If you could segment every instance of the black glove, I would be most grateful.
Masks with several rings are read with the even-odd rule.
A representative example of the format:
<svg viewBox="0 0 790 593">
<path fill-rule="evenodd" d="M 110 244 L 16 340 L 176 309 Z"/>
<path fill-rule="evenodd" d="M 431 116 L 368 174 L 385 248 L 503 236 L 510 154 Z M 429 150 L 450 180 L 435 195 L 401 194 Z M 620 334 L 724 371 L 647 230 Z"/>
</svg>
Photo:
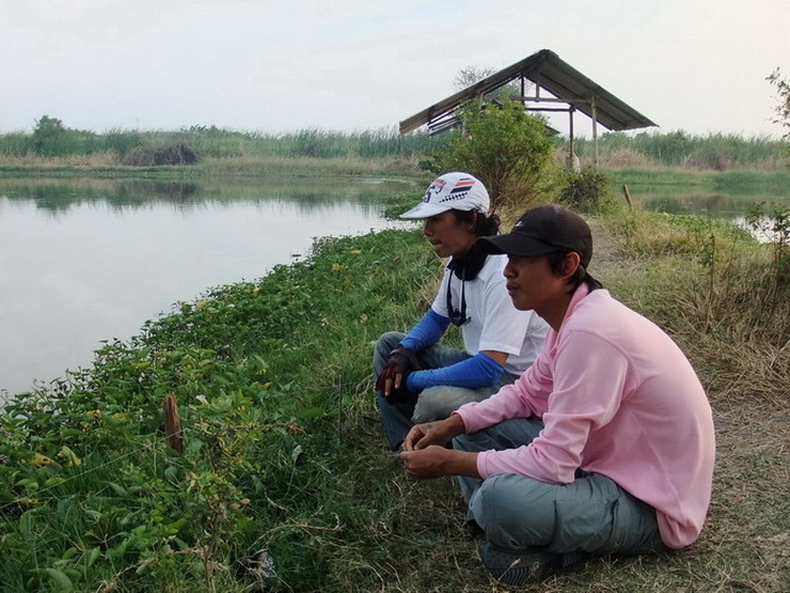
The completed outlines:
<svg viewBox="0 0 790 593">
<path fill-rule="evenodd" d="M 398 397 L 409 393 L 406 380 L 409 373 L 416 370 L 420 370 L 421 366 L 414 352 L 402 347 L 398 347 L 391 351 L 387 361 L 386 365 L 379 375 L 375 385 L 375 389 L 383 394 L 385 398 Z M 400 380 L 398 388 L 395 387 L 396 379 L 399 375 Z"/>
</svg>

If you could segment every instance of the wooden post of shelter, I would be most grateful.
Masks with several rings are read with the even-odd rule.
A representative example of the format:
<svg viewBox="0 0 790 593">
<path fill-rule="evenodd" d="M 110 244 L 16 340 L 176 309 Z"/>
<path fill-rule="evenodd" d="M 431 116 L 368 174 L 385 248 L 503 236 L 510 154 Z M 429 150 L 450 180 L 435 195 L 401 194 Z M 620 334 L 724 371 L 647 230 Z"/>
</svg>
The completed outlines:
<svg viewBox="0 0 790 593">
<path fill-rule="evenodd" d="M 594 167 L 597 171 L 599 164 L 598 140 L 597 129 L 597 118 L 596 99 L 594 94 L 591 98 L 592 130 L 594 149 Z"/>
<path fill-rule="evenodd" d="M 571 105 L 568 111 L 569 111 L 569 151 L 570 153 L 568 158 L 571 160 L 575 152 L 574 139 L 574 113 L 575 109 L 573 105 Z"/>
</svg>

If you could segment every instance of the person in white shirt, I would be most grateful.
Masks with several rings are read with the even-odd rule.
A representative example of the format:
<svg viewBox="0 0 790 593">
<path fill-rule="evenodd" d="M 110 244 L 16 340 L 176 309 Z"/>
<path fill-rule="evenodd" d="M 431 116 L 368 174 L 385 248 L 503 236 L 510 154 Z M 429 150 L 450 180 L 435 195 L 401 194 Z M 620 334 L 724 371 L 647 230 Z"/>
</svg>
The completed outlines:
<svg viewBox="0 0 790 593">
<path fill-rule="evenodd" d="M 503 255 L 490 255 L 475 247 L 478 237 L 498 234 L 499 218 L 490 212 L 490 196 L 481 181 L 468 173 L 452 172 L 440 176 L 428 187 L 421 203 L 404 213 L 400 218 L 424 220 L 423 233 L 437 256 L 449 259 L 436 297 L 428 312 L 408 333 L 388 332 L 380 337 L 375 348 L 373 366 L 379 408 L 391 449 L 397 450 L 413 424 L 445 418 L 462 404 L 485 399 L 505 384 L 511 383 L 530 366 L 541 350 L 549 326 L 533 312 L 516 310 L 507 293 L 503 271 L 508 258 Z M 438 343 L 451 324 L 460 327 L 465 349 L 460 350 Z"/>
</svg>

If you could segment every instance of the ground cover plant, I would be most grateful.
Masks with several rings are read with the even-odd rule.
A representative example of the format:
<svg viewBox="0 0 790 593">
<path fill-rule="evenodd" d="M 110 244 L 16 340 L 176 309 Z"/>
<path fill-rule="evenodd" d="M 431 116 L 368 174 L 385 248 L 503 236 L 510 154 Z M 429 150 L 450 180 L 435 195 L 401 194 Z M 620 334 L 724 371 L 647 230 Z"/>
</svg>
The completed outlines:
<svg viewBox="0 0 790 593">
<path fill-rule="evenodd" d="M 171 314 L 150 323 L 130 343 L 110 342 L 97 355 L 94 369 L 76 372 L 9 405 L 0 416 L 0 591 L 503 591 L 483 574 L 476 556 L 476 542 L 464 535 L 462 507 L 452 479 L 421 483 L 408 479 L 386 449 L 373 402 L 369 370 L 372 342 L 384 329 L 407 329 L 428 307 L 441 267 L 415 231 L 390 231 L 356 238 L 321 240 L 308 260 L 279 268 L 263 279 L 214 288 L 193 302 L 179 303 Z M 771 246 L 761 246 L 732 227 L 690 217 L 673 217 L 612 208 L 591 218 L 597 243 L 592 270 L 621 299 L 654 319 L 675 337 L 691 358 L 710 393 L 716 416 L 719 456 L 709 523 L 698 545 L 682 552 L 646 558 L 595 559 L 523 591 L 748 591 L 780 593 L 790 581 L 788 547 L 790 532 L 785 427 L 789 410 L 788 300 Z M 167 394 L 175 396 L 181 417 L 184 453 L 170 447 L 163 431 L 162 403 Z M 773 308 L 749 306 L 762 285 L 774 290 Z"/>
</svg>

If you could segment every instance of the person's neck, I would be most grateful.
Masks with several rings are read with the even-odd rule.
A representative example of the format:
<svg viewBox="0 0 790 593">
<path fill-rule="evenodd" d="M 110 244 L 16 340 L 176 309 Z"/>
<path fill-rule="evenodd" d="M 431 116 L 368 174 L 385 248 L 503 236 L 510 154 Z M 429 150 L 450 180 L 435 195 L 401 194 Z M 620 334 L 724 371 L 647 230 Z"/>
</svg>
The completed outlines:
<svg viewBox="0 0 790 593">
<path fill-rule="evenodd" d="M 475 278 L 482 268 L 488 255 L 482 250 L 471 247 L 461 255 L 454 255 L 448 263 L 448 267 L 461 279 L 468 280 Z"/>
<path fill-rule="evenodd" d="M 541 318 L 545 320 L 548 324 L 555 332 L 559 332 L 561 326 L 564 320 L 571 302 L 573 295 L 572 293 L 557 298 L 543 307 L 536 308 L 535 311 Z"/>
</svg>

